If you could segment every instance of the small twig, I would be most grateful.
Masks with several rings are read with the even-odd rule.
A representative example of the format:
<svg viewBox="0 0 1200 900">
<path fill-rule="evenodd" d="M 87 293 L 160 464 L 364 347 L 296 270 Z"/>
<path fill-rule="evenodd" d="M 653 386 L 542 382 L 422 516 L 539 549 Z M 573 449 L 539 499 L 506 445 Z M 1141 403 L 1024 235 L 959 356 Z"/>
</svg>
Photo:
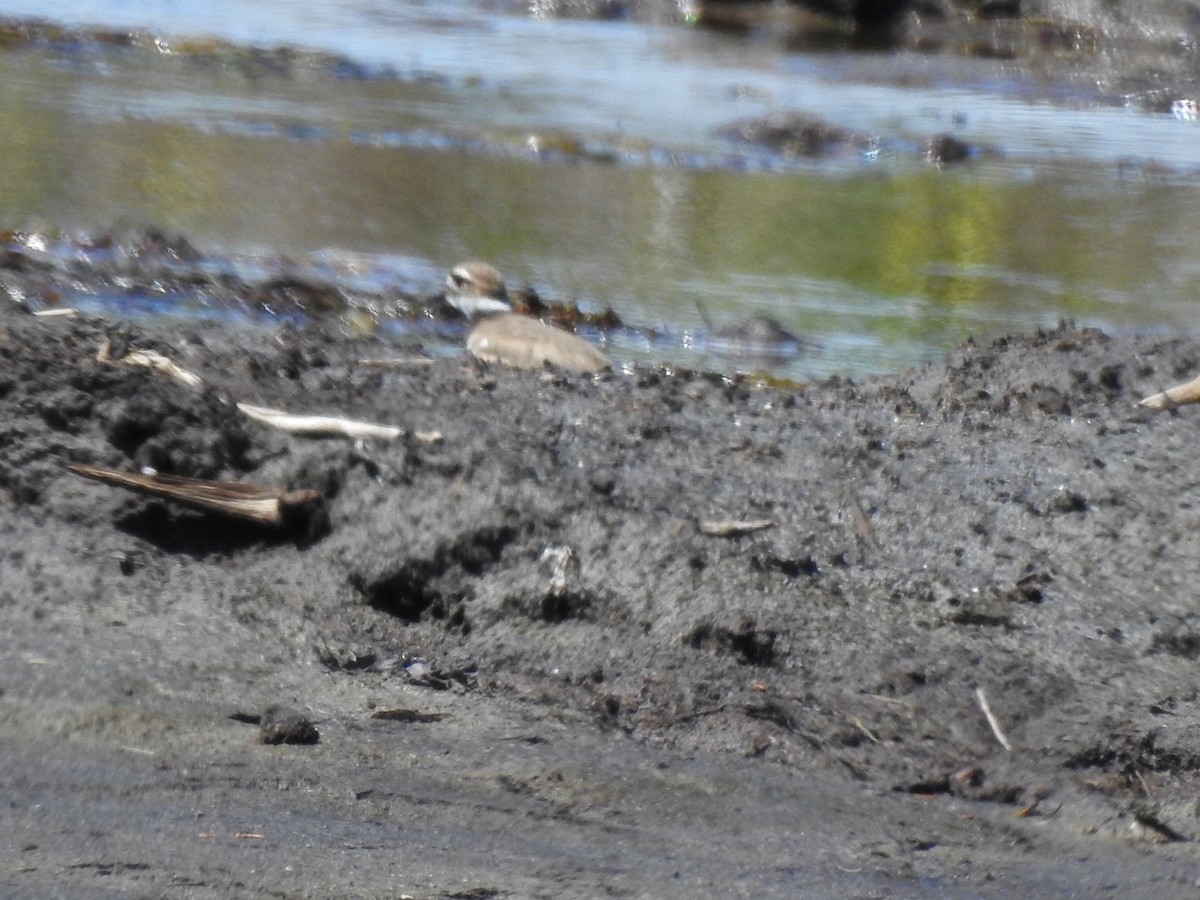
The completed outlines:
<svg viewBox="0 0 1200 900">
<path fill-rule="evenodd" d="M 390 709 L 377 710 L 370 715 L 372 719 L 392 721 L 407 723 L 430 723 L 440 721 L 450 714 L 442 712 L 426 712 L 405 708 L 388 708 Z"/>
<path fill-rule="evenodd" d="M 722 713 L 727 709 L 728 705 L 724 703 L 718 705 L 698 710 L 680 716 L 671 720 L 670 724 L 678 724 L 695 721 L 702 718 Z"/>
<path fill-rule="evenodd" d="M 260 407 L 238 402 L 237 408 L 252 419 L 290 433 L 306 436 L 343 436 L 355 439 L 374 439 L 393 440 L 405 434 L 401 428 L 356 421 L 338 417 L 315 415 L 294 415 L 281 410 Z"/>
<path fill-rule="evenodd" d="M 78 314 L 78 310 L 70 307 L 64 308 L 56 308 L 33 311 L 33 315 L 40 318 L 75 318 Z"/>
<path fill-rule="evenodd" d="M 398 358 L 365 358 L 358 361 L 360 365 L 376 368 L 423 368 L 435 364 L 435 359 L 424 357 L 400 357 Z"/>
<path fill-rule="evenodd" d="M 1140 783 L 1146 797 L 1150 797 L 1152 793 L 1148 784 L 1140 771 L 1135 770 L 1134 774 Z"/>
<path fill-rule="evenodd" d="M 976 687 L 975 692 L 977 700 L 981 709 L 984 714 L 993 733 L 999 742 L 1006 751 L 1011 752 L 1013 749 L 1000 726 L 999 721 L 993 713 L 988 703 L 986 695 L 981 687 Z"/>
<path fill-rule="evenodd" d="M 859 498 L 855 497 L 851 499 L 851 515 L 855 533 L 864 546 L 871 550 L 878 551 L 880 546 L 868 514 Z"/>
<path fill-rule="evenodd" d="M 852 724 L 868 738 L 872 743 L 879 744 L 880 740 L 861 720 L 859 717 L 852 717 L 851 720 Z"/>
<path fill-rule="evenodd" d="M 195 374 L 180 367 L 167 357 L 153 350 L 132 350 L 120 356 L 114 356 L 111 341 L 106 340 L 98 352 L 96 358 L 98 362 L 109 364 L 117 364 L 147 368 L 172 378 L 190 387 L 196 387 L 202 384 L 202 379 Z"/>
<path fill-rule="evenodd" d="M 914 705 L 911 701 L 900 698 L 889 697 L 881 694 L 864 693 L 860 695 L 886 704 L 891 704 L 903 707 L 907 709 L 912 709 Z"/>
<path fill-rule="evenodd" d="M 1175 843 L 1184 842 L 1190 842 L 1191 838 L 1175 829 L 1161 819 L 1154 810 L 1147 808 L 1137 808 L 1132 811 L 1135 827 L 1140 826 L 1153 832 L 1163 841 Z"/>
<path fill-rule="evenodd" d="M 723 520 L 716 520 L 702 521 L 698 523 L 698 529 L 702 534 L 721 537 L 738 536 L 773 527 L 777 524 L 772 520 L 762 520 L 737 521 Z"/>
</svg>

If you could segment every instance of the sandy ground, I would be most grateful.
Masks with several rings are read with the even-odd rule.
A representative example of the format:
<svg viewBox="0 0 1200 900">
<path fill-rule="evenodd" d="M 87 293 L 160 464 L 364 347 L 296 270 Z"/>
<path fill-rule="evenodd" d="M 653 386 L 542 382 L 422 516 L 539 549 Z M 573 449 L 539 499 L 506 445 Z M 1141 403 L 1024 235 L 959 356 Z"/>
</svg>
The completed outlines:
<svg viewBox="0 0 1200 900">
<path fill-rule="evenodd" d="M 481 367 L 462 356 L 417 364 L 418 345 L 184 323 L 126 326 L 95 319 L 41 319 L 9 301 L 0 305 L 0 745 L 3 752 L 0 891 L 6 896 L 587 897 L 1194 896 L 1200 885 L 1197 788 L 1200 543 L 1194 467 L 1200 408 L 1150 414 L 1135 399 L 1200 372 L 1200 341 L 1119 339 L 1073 328 L 959 350 L 942 362 L 895 377 L 767 390 L 713 375 L 638 368 L 592 378 Z M 241 523 L 78 477 L 67 462 L 320 491 L 329 518 L 289 532 Z M 239 414 L 235 401 L 399 425 L 407 435 L 394 441 L 290 436 Z M 255 718 L 281 705 L 316 725 L 317 744 L 262 744 Z M 191 388 L 150 369 L 96 359 L 106 340 L 112 355 L 154 348 L 204 380 Z M 754 522 L 771 526 L 727 535 L 716 526 Z M 360 363 L 381 356 L 410 361 L 387 369 Z M 6 282 L 35 277 L 10 264 Z"/>
</svg>

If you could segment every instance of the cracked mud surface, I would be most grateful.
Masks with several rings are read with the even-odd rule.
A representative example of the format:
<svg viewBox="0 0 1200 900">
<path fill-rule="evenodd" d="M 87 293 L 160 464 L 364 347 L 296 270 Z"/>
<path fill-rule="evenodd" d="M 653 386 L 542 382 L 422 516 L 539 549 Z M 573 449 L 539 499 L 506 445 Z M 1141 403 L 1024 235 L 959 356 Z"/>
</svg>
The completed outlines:
<svg viewBox="0 0 1200 900">
<path fill-rule="evenodd" d="M 417 346 L 171 322 L 121 333 L 122 343 L 160 351 L 205 381 L 191 389 L 150 371 L 95 361 L 113 323 L 38 319 L 11 302 L 0 307 L 0 616 L 2 624 L 5 895 L 554 897 L 629 896 L 1000 896 L 1025 894 L 1192 896 L 1200 877 L 1196 852 L 1200 545 L 1193 466 L 1200 411 L 1143 412 L 1135 399 L 1200 373 L 1200 342 L 1120 338 L 1073 328 L 958 350 L 942 362 L 898 376 L 767 391 L 708 375 L 642 369 L 592 379 L 479 367 L 460 357 L 381 370 L 359 359 L 417 355 Z M 73 476 L 67 461 L 322 491 L 333 530 L 313 543 L 207 516 Z M 272 431 L 236 413 L 234 401 L 440 431 L 441 442 L 313 440 Z M 264 745 L 242 715 L 278 705 L 301 711 L 321 732 L 317 745 Z M 774 527 L 724 537 L 704 533 L 704 523 L 762 521 Z"/>
</svg>

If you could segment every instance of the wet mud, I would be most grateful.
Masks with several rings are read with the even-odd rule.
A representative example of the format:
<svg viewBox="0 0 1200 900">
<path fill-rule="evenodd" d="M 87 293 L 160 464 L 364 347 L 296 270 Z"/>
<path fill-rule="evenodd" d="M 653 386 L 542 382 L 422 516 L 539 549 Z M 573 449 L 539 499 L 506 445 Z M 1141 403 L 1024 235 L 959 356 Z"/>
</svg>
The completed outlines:
<svg viewBox="0 0 1200 900">
<path fill-rule="evenodd" d="M 9 300 L 0 305 L 0 605 L 4 680 L 0 690 L 6 810 L 0 827 L 5 895 L 413 897 L 765 896 L 1193 895 L 1200 882 L 1196 591 L 1200 570 L 1193 466 L 1200 411 L 1144 411 L 1135 400 L 1200 372 L 1200 341 L 1121 337 L 1071 327 L 960 349 L 939 363 L 891 377 L 766 389 L 718 375 L 638 366 L 593 377 L 508 371 L 456 356 L 426 359 L 418 339 L 156 320 L 133 326 L 95 318 L 44 318 Z M 69 463 L 320 492 L 328 509 L 328 533 L 304 537 L 138 495 L 70 473 Z M 239 413 L 236 402 L 399 426 L 398 440 L 315 439 L 273 430 Z M 115 337 L 126 349 L 155 350 L 202 379 L 192 387 L 110 353 Z"/>
</svg>

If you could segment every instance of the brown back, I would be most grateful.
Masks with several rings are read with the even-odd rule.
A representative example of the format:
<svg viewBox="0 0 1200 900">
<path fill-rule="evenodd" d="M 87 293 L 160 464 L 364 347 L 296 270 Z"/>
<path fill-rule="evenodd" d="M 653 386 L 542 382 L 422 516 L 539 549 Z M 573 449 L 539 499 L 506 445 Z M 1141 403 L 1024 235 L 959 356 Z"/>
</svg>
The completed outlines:
<svg viewBox="0 0 1200 900">
<path fill-rule="evenodd" d="M 575 334 L 547 325 L 538 320 L 515 314 L 502 314 L 482 319 L 468 337 L 467 348 L 475 357 L 488 362 L 496 362 L 520 369 L 539 369 L 548 364 L 569 371 L 580 373 L 590 373 L 611 367 L 611 362 L 602 352 Z"/>
</svg>

